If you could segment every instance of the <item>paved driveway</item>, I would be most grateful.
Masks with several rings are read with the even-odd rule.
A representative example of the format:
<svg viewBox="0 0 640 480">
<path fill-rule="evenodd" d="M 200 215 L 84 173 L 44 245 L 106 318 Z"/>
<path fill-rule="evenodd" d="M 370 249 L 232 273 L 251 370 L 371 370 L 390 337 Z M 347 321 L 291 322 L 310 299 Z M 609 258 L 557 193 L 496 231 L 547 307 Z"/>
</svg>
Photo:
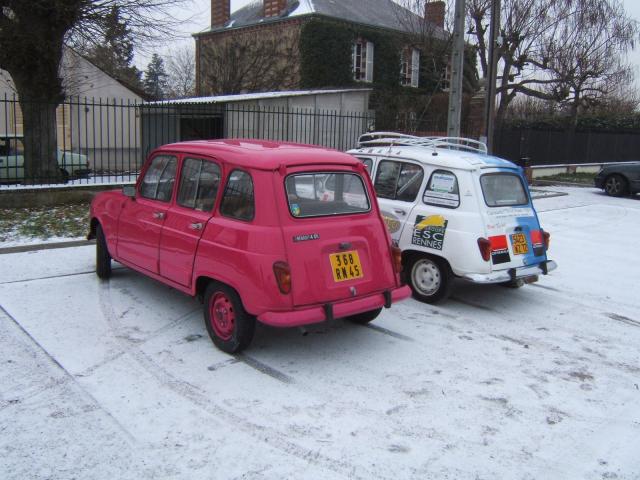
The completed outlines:
<svg viewBox="0 0 640 480">
<path fill-rule="evenodd" d="M 551 255 L 560 268 L 536 284 L 517 289 L 459 284 L 453 299 L 436 307 L 409 300 L 387 311 L 367 328 L 339 322 L 302 331 L 259 327 L 253 345 L 244 355 L 230 356 L 215 349 L 206 334 L 198 302 L 127 269 L 117 267 L 110 282 L 100 282 L 94 274 L 92 246 L 0 255 L 0 479 L 156 479 L 167 478 L 204 479 L 375 479 L 640 479 L 640 253 L 640 199 L 611 199 L 592 189 L 564 189 L 570 195 L 536 200 L 543 226 L 552 233 Z"/>
</svg>

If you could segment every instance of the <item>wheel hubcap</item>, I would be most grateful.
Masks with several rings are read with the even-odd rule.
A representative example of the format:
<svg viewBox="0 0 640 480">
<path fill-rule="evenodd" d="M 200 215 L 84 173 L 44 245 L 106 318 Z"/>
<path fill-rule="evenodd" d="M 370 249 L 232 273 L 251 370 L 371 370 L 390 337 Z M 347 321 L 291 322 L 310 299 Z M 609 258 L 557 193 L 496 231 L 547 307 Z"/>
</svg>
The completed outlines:
<svg viewBox="0 0 640 480">
<path fill-rule="evenodd" d="M 211 298 L 209 306 L 210 316 L 210 323 L 216 335 L 223 340 L 228 340 L 232 337 L 235 325 L 235 315 L 232 303 L 228 297 L 223 293 L 217 291 Z"/>
<path fill-rule="evenodd" d="M 436 264 L 429 260 L 421 260 L 415 264 L 412 270 L 412 279 L 414 287 L 422 294 L 429 296 L 435 294 L 441 286 L 442 282 L 441 272 Z"/>
<path fill-rule="evenodd" d="M 606 185 L 608 193 L 615 194 L 617 194 L 620 190 L 620 182 L 614 177 L 613 177 L 608 180 Z"/>
</svg>

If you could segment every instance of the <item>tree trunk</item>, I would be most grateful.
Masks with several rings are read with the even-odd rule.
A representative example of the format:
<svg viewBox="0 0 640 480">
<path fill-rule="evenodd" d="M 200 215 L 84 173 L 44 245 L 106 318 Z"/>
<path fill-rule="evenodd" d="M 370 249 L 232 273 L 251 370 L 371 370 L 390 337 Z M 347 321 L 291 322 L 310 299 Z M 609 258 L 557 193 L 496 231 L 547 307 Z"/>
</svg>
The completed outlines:
<svg viewBox="0 0 640 480">
<path fill-rule="evenodd" d="M 24 120 L 24 177 L 23 184 L 57 183 L 63 181 L 63 175 L 58 165 L 57 156 L 57 135 L 56 112 L 57 104 L 46 102 L 35 102 L 20 99 L 20 103 Z"/>
</svg>

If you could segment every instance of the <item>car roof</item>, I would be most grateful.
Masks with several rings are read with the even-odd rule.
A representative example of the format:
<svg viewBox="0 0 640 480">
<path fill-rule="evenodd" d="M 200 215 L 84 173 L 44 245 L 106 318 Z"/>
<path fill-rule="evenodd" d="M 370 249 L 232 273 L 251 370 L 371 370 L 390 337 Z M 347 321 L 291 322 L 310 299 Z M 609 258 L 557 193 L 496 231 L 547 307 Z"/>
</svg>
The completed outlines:
<svg viewBox="0 0 640 480">
<path fill-rule="evenodd" d="M 486 154 L 445 148 L 434 148 L 422 146 L 415 146 L 393 145 L 395 146 L 367 147 L 353 149 L 346 152 L 355 155 L 370 155 L 381 156 L 386 158 L 405 159 L 416 161 L 424 164 L 447 168 L 452 168 L 466 170 L 474 170 L 486 168 L 507 168 L 519 170 L 521 168 L 512 162 L 495 156 Z"/>
<path fill-rule="evenodd" d="M 165 145 L 156 149 L 156 152 L 176 152 L 195 155 L 215 157 L 242 167 L 266 170 L 276 170 L 282 166 L 291 167 L 309 165 L 340 165 L 358 167 L 360 162 L 351 156 L 333 149 L 312 145 L 261 140 L 235 139 L 220 139 L 218 140 L 202 140 L 181 142 Z"/>
</svg>

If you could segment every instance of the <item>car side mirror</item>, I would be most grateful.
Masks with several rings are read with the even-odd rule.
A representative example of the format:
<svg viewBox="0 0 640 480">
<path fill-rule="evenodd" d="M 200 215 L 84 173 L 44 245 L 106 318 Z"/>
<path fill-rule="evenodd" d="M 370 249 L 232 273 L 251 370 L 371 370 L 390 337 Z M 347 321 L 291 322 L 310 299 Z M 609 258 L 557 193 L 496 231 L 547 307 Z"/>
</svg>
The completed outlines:
<svg viewBox="0 0 640 480">
<path fill-rule="evenodd" d="M 125 196 L 130 198 L 135 199 L 136 193 L 136 189 L 135 185 L 124 185 L 123 188 L 122 192 Z"/>
</svg>

